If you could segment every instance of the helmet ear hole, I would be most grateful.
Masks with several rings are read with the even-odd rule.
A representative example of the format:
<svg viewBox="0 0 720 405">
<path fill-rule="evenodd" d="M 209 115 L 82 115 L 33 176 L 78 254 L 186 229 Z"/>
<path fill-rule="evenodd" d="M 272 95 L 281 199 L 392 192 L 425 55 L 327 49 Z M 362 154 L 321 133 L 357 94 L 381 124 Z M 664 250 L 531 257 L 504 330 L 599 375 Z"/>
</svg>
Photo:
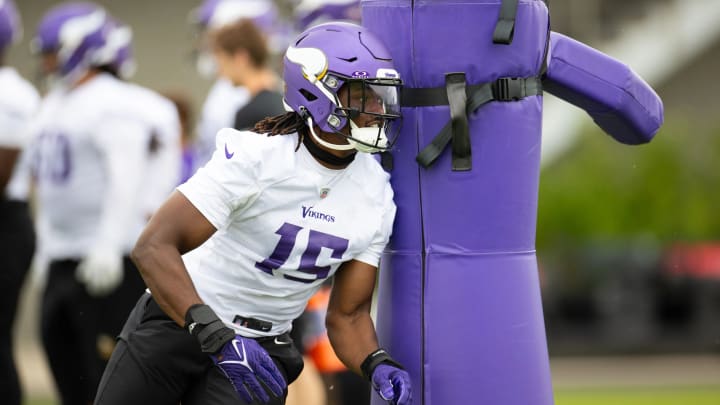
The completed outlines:
<svg viewBox="0 0 720 405">
<path fill-rule="evenodd" d="M 304 89 L 300 89 L 299 91 L 304 97 L 307 101 L 311 102 L 317 99 L 318 97 L 308 91 L 309 90 Z"/>
</svg>

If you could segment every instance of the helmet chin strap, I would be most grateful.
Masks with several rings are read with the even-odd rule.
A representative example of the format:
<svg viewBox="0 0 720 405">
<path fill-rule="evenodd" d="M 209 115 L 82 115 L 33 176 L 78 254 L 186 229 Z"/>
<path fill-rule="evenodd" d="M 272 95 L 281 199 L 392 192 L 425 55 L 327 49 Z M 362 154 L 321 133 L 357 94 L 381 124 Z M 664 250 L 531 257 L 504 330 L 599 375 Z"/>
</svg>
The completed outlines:
<svg viewBox="0 0 720 405">
<path fill-rule="evenodd" d="M 307 121 L 307 125 L 311 134 L 313 138 L 317 143 L 330 149 L 341 151 L 345 151 L 355 149 L 355 146 L 351 143 L 340 145 L 327 142 L 323 140 L 316 134 L 314 130 L 312 118 L 308 116 Z"/>
<path fill-rule="evenodd" d="M 339 157 L 319 147 L 314 141 L 310 139 L 310 136 L 302 136 L 302 142 L 313 157 L 318 160 L 325 163 L 336 166 L 345 167 L 353 161 L 357 153 L 354 152 L 344 157 Z"/>
</svg>

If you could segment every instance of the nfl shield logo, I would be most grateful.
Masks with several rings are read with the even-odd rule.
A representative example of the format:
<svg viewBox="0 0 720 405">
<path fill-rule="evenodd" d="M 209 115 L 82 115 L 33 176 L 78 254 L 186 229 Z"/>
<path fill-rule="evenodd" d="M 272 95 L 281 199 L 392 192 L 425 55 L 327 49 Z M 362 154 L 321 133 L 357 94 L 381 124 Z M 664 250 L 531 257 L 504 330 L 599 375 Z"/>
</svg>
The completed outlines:
<svg viewBox="0 0 720 405">
<path fill-rule="evenodd" d="M 320 198 L 323 199 L 327 196 L 330 190 L 329 188 L 322 188 L 320 191 Z"/>
</svg>

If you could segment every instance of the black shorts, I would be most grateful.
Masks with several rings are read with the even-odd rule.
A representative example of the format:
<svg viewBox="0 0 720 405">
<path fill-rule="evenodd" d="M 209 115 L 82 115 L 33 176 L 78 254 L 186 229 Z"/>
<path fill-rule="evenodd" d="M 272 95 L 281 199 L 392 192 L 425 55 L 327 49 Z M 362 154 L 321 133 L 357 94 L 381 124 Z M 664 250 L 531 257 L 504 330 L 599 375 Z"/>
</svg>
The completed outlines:
<svg viewBox="0 0 720 405">
<path fill-rule="evenodd" d="M 213 363 L 208 355 L 201 352 L 197 340 L 167 316 L 149 294 L 143 294 L 130 315 L 119 337 L 119 341 L 103 374 L 95 400 L 95 405 L 164 405 L 177 405 L 180 401 L 184 405 L 244 404 L 225 375 Z M 279 340 L 290 344 L 275 344 L 276 336 L 256 339 L 268 352 L 289 384 L 297 378 L 303 367 L 302 357 L 288 336 L 283 335 Z M 286 392 L 282 398 L 272 397 L 271 405 L 285 404 Z"/>
</svg>

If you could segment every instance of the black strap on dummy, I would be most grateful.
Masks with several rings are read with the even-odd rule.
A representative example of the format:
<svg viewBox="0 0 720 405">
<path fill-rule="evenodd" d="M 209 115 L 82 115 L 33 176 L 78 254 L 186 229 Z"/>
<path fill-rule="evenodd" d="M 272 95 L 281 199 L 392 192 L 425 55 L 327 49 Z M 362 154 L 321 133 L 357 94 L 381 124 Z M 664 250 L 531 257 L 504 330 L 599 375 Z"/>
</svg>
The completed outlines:
<svg viewBox="0 0 720 405">
<path fill-rule="evenodd" d="M 498 18 L 493 35 L 493 43 L 508 45 L 512 42 L 514 34 L 515 23 L 518 5 L 519 0 L 502 0 L 500 12 Z"/>
<path fill-rule="evenodd" d="M 526 97 L 542 94 L 542 86 L 540 77 L 516 78 L 500 78 L 494 81 L 469 86 L 465 84 L 465 75 L 461 73 L 451 73 L 446 76 L 446 87 L 434 88 L 403 88 L 401 98 L 403 107 L 420 107 L 444 105 L 450 105 L 451 119 L 441 130 L 437 136 L 417 155 L 416 161 L 427 169 L 438 158 L 449 142 L 453 141 L 453 159 L 452 163 L 453 171 L 464 171 L 471 170 L 471 155 L 467 117 L 480 107 L 492 101 L 510 102 L 520 100 Z"/>
<path fill-rule="evenodd" d="M 448 73 L 446 76 L 446 92 L 450 109 L 452 138 L 452 165 L 454 171 L 467 171 L 472 168 L 471 155 L 471 146 L 470 142 L 467 115 L 465 110 L 467 105 L 466 84 L 465 73 Z"/>
</svg>

